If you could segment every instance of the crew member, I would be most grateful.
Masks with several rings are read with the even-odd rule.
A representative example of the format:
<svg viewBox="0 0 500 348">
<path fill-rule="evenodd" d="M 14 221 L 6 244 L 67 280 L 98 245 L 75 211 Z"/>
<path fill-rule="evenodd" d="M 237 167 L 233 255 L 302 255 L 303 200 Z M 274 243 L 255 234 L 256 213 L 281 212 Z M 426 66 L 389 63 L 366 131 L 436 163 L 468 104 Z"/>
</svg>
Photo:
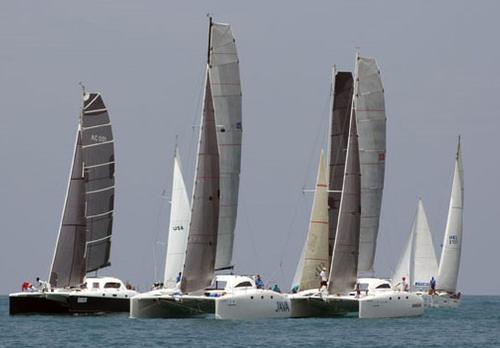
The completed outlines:
<svg viewBox="0 0 500 348">
<path fill-rule="evenodd" d="M 261 278 L 260 275 L 257 275 L 257 277 L 255 281 L 255 284 L 258 289 L 263 289 L 264 287 L 264 283 Z"/>
<path fill-rule="evenodd" d="M 320 288 L 321 290 L 324 286 L 326 289 L 327 285 L 327 281 L 326 268 L 324 267 L 323 266 L 322 270 L 319 275 L 320 277 Z"/>
</svg>

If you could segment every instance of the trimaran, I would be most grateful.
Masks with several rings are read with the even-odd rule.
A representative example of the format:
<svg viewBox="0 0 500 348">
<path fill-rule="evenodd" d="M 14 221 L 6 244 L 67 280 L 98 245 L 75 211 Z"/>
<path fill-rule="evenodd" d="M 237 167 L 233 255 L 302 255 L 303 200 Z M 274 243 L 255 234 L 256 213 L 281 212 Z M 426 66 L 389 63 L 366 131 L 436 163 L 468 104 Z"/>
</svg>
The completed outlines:
<svg viewBox="0 0 500 348">
<path fill-rule="evenodd" d="M 10 314 L 31 313 L 87 313 L 128 311 L 130 298 L 138 293 L 134 290 L 128 289 L 120 279 L 109 277 L 85 277 L 90 272 L 95 272 L 110 265 L 110 256 L 114 206 L 115 184 L 115 165 L 114 142 L 108 112 L 100 93 L 86 93 L 84 90 L 79 124 L 77 130 L 73 156 L 65 202 L 58 236 L 49 275 L 49 281 L 38 288 L 9 295 Z"/>
</svg>

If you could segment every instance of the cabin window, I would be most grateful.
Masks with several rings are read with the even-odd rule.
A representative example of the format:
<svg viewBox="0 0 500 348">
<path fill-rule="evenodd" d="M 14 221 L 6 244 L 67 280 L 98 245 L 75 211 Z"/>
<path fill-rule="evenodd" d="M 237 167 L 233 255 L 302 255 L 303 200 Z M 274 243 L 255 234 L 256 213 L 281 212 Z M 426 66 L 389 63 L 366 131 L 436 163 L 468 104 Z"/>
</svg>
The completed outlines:
<svg viewBox="0 0 500 348">
<path fill-rule="evenodd" d="M 92 288 L 97 289 L 99 288 L 99 283 L 98 282 L 94 282 L 92 285 Z"/>
<path fill-rule="evenodd" d="M 391 289 L 391 286 L 389 284 L 385 283 L 383 284 L 382 284 L 376 287 L 376 289 Z"/>
<path fill-rule="evenodd" d="M 245 281 L 245 282 L 240 283 L 235 286 L 235 288 L 240 287 L 252 287 L 252 285 L 249 281 Z"/>
<path fill-rule="evenodd" d="M 121 284 L 116 282 L 107 282 L 109 283 L 105 283 L 104 288 L 113 288 L 117 289 L 121 287 Z"/>
</svg>

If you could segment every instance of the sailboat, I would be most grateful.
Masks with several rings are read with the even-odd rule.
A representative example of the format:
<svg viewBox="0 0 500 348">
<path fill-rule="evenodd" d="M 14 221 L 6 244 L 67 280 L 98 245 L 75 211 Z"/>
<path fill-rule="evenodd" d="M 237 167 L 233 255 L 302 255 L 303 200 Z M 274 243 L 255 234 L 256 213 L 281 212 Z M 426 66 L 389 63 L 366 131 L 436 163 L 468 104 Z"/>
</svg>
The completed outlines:
<svg viewBox="0 0 500 348">
<path fill-rule="evenodd" d="M 9 294 L 10 314 L 31 313 L 84 313 L 128 311 L 130 298 L 137 293 L 126 286 L 121 280 L 111 277 L 88 277 L 88 273 L 97 271 L 110 265 L 110 257 L 114 204 L 115 182 L 114 178 L 115 168 L 114 141 L 108 112 L 100 93 L 84 93 L 79 125 L 77 131 L 67 192 L 54 254 L 49 274 L 49 283 L 43 282 L 37 290 Z"/>
<path fill-rule="evenodd" d="M 241 92 L 239 72 L 239 64 L 234 37 L 230 25 L 216 22 L 209 19 L 209 45 L 202 115 L 197 155 L 197 161 L 187 236 L 183 254 L 179 236 L 177 261 L 171 261 L 172 240 L 174 231 L 170 229 L 166 265 L 165 288 L 136 296 L 131 301 L 130 314 L 131 318 L 165 318 L 214 317 L 220 319 L 247 319 L 263 317 L 284 317 L 290 312 L 289 302 L 286 296 L 270 290 L 258 289 L 253 277 L 219 273 L 233 269 L 232 260 L 234 233 L 236 223 L 241 153 L 242 120 L 241 115 Z M 180 281 L 174 284 L 169 277 L 180 275 Z M 173 197 L 172 208 L 180 203 Z"/>
<path fill-rule="evenodd" d="M 423 301 L 415 295 L 395 293 L 387 281 L 380 279 L 364 279 L 362 283 L 357 279 L 359 268 L 364 266 L 367 270 L 373 267 L 370 260 L 374 251 L 374 244 L 366 242 L 376 238 L 383 180 L 383 162 L 385 158 L 385 115 L 383 111 L 383 91 L 374 58 L 360 58 L 357 54 L 354 80 L 350 72 L 337 72 L 334 67 L 332 80 L 331 125 L 329 147 L 329 177 L 328 206 L 322 209 L 328 209 L 328 235 L 330 255 L 330 268 L 327 288 L 304 289 L 299 286 L 297 293 L 290 295 L 292 306 L 292 317 L 325 316 L 334 316 L 357 312 L 360 318 L 374 318 L 421 315 L 423 311 Z M 304 262 L 301 258 L 298 267 L 303 269 L 297 275 L 304 271 Z M 369 253 L 368 258 L 360 257 L 361 252 Z M 363 234 L 372 236 L 363 242 Z M 306 259 L 308 251 L 303 251 L 302 258 Z M 379 78 L 373 79 L 374 73 Z M 369 208 L 362 208 L 365 203 Z"/>
<path fill-rule="evenodd" d="M 422 200 L 419 199 L 415 216 L 411 231 L 405 248 L 392 277 L 392 282 L 394 287 L 398 287 L 402 286 L 402 278 L 404 278 L 409 287 L 408 291 L 423 294 L 427 293 L 430 286 L 430 280 L 437 277 L 438 265 L 432 238 Z"/>
<path fill-rule="evenodd" d="M 447 220 L 438 272 L 437 271 L 436 289 L 436 293 L 425 300 L 433 307 L 457 307 L 460 301 L 461 293 L 457 291 L 457 286 L 461 254 L 463 226 L 464 188 L 464 181 L 461 150 L 460 137 L 459 137 L 456 155 L 453 180 Z"/>
</svg>

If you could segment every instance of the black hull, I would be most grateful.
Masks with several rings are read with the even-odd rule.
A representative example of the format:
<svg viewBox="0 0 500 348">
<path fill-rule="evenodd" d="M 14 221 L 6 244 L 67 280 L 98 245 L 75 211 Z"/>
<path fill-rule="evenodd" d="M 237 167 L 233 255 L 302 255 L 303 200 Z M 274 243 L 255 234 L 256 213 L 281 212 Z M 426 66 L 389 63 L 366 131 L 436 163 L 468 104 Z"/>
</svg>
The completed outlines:
<svg viewBox="0 0 500 348">
<path fill-rule="evenodd" d="M 98 297 L 90 296 L 73 296 L 61 294 L 47 293 L 42 294 L 21 296 L 9 296 L 9 315 L 26 314 L 91 314 L 104 313 L 129 312 L 130 302 L 129 298 Z"/>
</svg>

